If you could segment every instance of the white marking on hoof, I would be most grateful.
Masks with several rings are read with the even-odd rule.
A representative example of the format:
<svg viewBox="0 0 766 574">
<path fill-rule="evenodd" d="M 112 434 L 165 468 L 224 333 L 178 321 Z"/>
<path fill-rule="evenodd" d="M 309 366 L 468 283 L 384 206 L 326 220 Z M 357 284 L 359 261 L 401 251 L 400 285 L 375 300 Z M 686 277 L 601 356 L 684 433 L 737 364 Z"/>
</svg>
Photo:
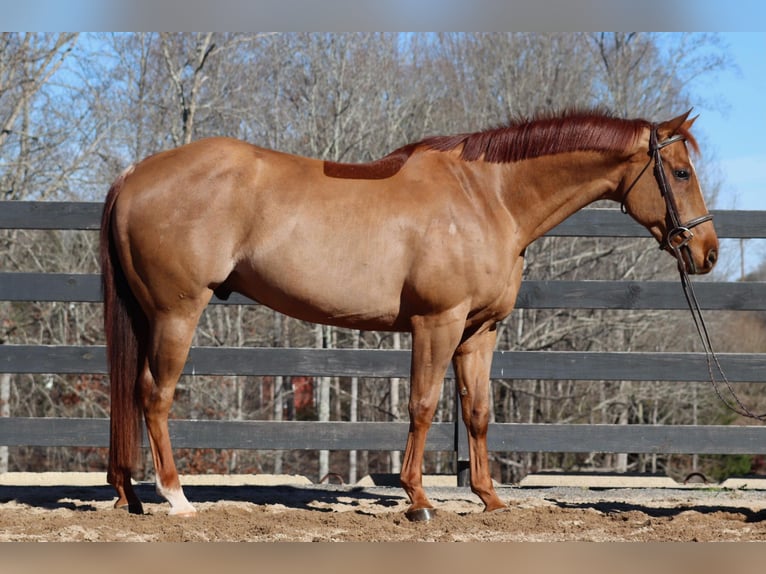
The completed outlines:
<svg viewBox="0 0 766 574">
<path fill-rule="evenodd" d="M 187 502 L 187 508 L 181 508 L 171 507 L 169 514 L 171 516 L 176 516 L 186 518 L 194 517 L 197 513 L 196 509 L 190 504 Z"/>
<path fill-rule="evenodd" d="M 171 506 L 169 514 L 175 516 L 192 516 L 196 514 L 196 510 L 189 502 L 186 498 L 181 489 L 176 490 L 168 490 L 163 493 L 165 497 Z"/>
<path fill-rule="evenodd" d="M 168 515 L 177 516 L 182 516 L 187 517 L 196 515 L 196 510 L 187 499 L 184 494 L 182 488 L 164 488 L 158 478 L 155 486 L 158 494 L 166 499 L 170 503 L 171 507 Z"/>
</svg>

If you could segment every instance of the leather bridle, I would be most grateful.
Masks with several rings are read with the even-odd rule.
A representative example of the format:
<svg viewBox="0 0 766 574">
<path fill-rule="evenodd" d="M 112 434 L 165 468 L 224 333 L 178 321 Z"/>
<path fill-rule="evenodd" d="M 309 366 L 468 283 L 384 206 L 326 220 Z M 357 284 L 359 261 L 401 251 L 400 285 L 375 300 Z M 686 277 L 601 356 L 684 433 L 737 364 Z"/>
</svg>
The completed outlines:
<svg viewBox="0 0 766 574">
<path fill-rule="evenodd" d="M 662 142 L 658 142 L 657 125 L 653 123 L 651 127 L 648 155 L 650 159 L 641 171 L 624 193 L 621 204 L 622 213 L 627 213 L 626 203 L 628 195 L 650 165 L 654 162 L 654 176 L 666 205 L 667 232 L 665 236 L 660 242 L 659 248 L 664 250 L 669 248 L 678 261 L 679 266 L 688 265 L 690 273 L 696 274 L 697 270 L 688 244 L 694 236 L 692 229 L 697 226 L 713 219 L 713 215 L 709 213 L 683 223 L 674 194 L 665 174 L 662 157 L 660 152 L 663 148 L 680 141 L 685 141 L 685 136 L 678 134 L 670 137 Z"/>
<path fill-rule="evenodd" d="M 661 142 L 657 142 L 657 125 L 652 123 L 650 135 L 649 152 L 650 159 L 629 187 L 623 196 L 621 207 L 622 213 L 627 213 L 626 200 L 629 193 L 653 161 L 654 165 L 654 175 L 661 193 L 666 203 L 668 231 L 660 244 L 660 249 L 670 249 L 677 260 L 682 288 L 705 353 L 710 380 L 716 394 L 726 407 L 742 416 L 766 422 L 766 413 L 756 414 L 743 403 L 734 391 L 721 365 L 712 343 L 702 312 L 686 267 L 685 260 L 692 275 L 697 272 L 688 244 L 694 236 L 691 229 L 705 222 L 713 219 L 713 215 L 709 213 L 682 223 L 674 195 L 665 175 L 660 149 L 679 141 L 684 141 L 685 137 L 679 134 L 672 136 Z M 716 370 L 731 399 L 726 399 L 715 374 Z"/>
</svg>

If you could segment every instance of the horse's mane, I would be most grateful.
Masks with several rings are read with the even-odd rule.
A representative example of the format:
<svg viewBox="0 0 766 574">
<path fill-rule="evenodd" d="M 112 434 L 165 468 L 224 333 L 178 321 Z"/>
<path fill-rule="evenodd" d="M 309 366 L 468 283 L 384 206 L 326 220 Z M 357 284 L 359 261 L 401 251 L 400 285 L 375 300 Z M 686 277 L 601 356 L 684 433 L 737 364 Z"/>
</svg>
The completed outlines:
<svg viewBox="0 0 766 574">
<path fill-rule="evenodd" d="M 578 151 L 610 152 L 631 149 L 644 129 L 652 125 L 645 119 L 621 119 L 604 110 L 571 110 L 557 114 L 539 114 L 530 119 L 517 119 L 502 127 L 478 132 L 444 136 L 435 136 L 401 147 L 383 158 L 366 164 L 352 164 L 325 162 L 324 174 L 334 177 L 369 179 L 382 179 L 394 175 L 416 150 L 432 150 L 446 152 L 461 148 L 459 157 L 467 162 L 481 160 L 492 163 L 508 163 L 548 155 Z M 696 150 L 696 141 L 686 129 L 681 131 Z"/>
<path fill-rule="evenodd" d="M 554 115 L 538 115 L 531 119 L 516 119 L 506 126 L 474 133 L 432 137 L 422 140 L 420 147 L 440 151 L 451 151 L 462 146 L 460 158 L 467 161 L 483 160 L 492 163 L 508 163 L 548 155 L 578 151 L 622 151 L 633 145 L 643 129 L 650 125 L 646 120 L 627 120 L 616 118 L 605 111 L 570 111 Z"/>
</svg>

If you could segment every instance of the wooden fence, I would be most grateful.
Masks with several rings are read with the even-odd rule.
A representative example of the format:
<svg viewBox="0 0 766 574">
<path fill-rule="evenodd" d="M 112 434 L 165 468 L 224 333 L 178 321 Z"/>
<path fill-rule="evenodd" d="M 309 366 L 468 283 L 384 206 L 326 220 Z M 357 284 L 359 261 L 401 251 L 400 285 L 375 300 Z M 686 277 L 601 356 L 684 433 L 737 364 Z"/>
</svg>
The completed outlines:
<svg viewBox="0 0 766 574">
<path fill-rule="evenodd" d="M 757 424 L 752 426 L 530 424 L 496 423 L 489 430 L 488 444 L 491 451 L 542 452 L 588 452 L 750 454 L 766 452 L 766 427 Z M 259 449 L 355 450 L 396 450 L 404 447 L 408 423 L 348 422 L 203 421 L 173 420 L 170 427 L 175 447 Z M 497 352 L 494 357 L 491 377 L 496 379 L 613 380 L 691 382 L 708 380 L 707 364 L 702 353 L 586 352 Z M 409 351 L 384 350 L 332 350 L 289 348 L 197 348 L 191 350 L 185 373 L 229 375 L 408 377 Z M 687 309 L 678 282 L 590 281 L 525 281 L 518 299 L 517 308 Z M 0 446 L 108 446 L 108 420 L 102 419 L 0 418 Z M 101 346 L 33 346 L 0 344 L 0 373 L 106 373 L 105 349 Z M 53 301 L 96 302 L 100 300 L 100 279 L 96 274 L 14 273 L 0 271 L 0 301 Z M 98 229 L 102 204 L 93 202 L 0 202 L 0 228 L 78 230 Z M 548 234 L 554 236 L 646 237 L 648 232 L 615 209 L 587 209 L 574 215 Z M 695 282 L 702 309 L 766 311 L 766 282 Z M 715 211 L 715 224 L 720 238 L 766 238 L 766 212 Z M 766 352 L 762 354 L 720 354 L 721 363 L 731 382 L 766 382 Z M 428 437 L 428 450 L 456 451 L 460 469 L 465 467 L 467 448 L 462 423 L 435 423 Z M 225 302 L 214 299 L 213 304 L 246 304 L 251 301 L 235 295 Z"/>
</svg>

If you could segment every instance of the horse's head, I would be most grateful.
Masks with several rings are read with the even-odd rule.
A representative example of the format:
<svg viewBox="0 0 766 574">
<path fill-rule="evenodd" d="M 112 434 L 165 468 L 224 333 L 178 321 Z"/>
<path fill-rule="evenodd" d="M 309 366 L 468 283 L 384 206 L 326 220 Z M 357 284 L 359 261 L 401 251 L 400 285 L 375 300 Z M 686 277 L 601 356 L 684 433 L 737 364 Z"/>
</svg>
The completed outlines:
<svg viewBox="0 0 766 574">
<path fill-rule="evenodd" d="M 703 274 L 712 271 L 718 257 L 718 239 L 712 223 L 712 217 L 707 210 L 687 145 L 696 149 L 696 143 L 689 131 L 696 118 L 688 119 L 689 112 L 671 120 L 647 128 L 630 160 L 630 165 L 623 180 L 622 209 L 647 228 L 660 243 L 660 247 L 675 255 L 679 262 L 689 274 Z"/>
</svg>

